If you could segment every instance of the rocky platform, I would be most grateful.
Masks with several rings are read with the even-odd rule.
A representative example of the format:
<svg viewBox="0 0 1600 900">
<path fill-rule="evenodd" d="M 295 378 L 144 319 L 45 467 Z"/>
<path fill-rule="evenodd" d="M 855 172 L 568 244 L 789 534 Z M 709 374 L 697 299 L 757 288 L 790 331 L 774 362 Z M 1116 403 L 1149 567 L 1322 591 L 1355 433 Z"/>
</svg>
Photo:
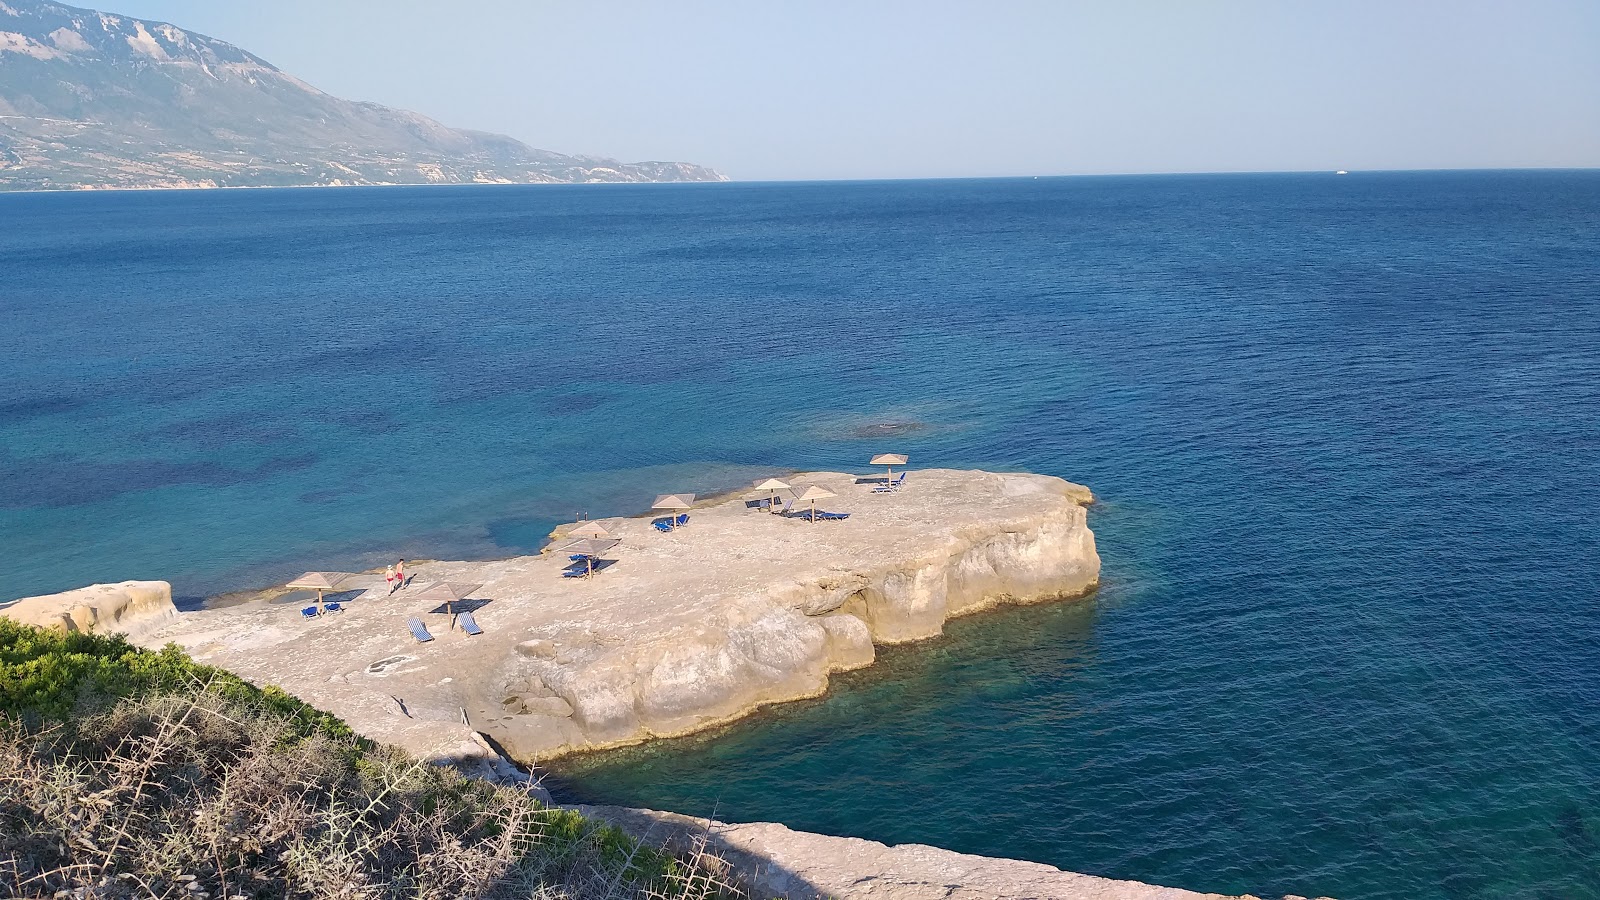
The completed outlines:
<svg viewBox="0 0 1600 900">
<path fill-rule="evenodd" d="M 97 633 L 120 632 L 136 638 L 173 621 L 177 615 L 169 583 L 162 581 L 128 581 L 116 584 L 98 584 L 54 594 L 24 598 L 0 605 L 0 614 L 22 623 L 72 633 Z"/>
<path fill-rule="evenodd" d="M 663 535 L 645 518 L 606 520 L 621 543 L 592 579 L 563 578 L 566 555 L 550 554 L 484 562 L 429 562 L 416 567 L 408 587 L 389 595 L 381 586 L 346 603 L 346 611 L 311 619 L 301 617 L 302 597 L 283 597 L 188 613 L 137 637 L 147 647 L 176 641 L 197 658 L 261 684 L 274 684 L 342 717 L 360 732 L 429 757 L 472 755 L 473 731 L 487 735 L 524 763 L 696 731 L 736 719 L 765 704 L 820 695 L 833 672 L 871 665 L 875 645 L 937 636 L 947 619 L 993 605 L 1084 596 L 1097 583 L 1100 562 L 1086 520 L 1089 489 L 1049 476 L 945 470 L 915 471 L 900 492 L 872 493 L 874 482 L 843 473 L 814 473 L 793 478 L 795 485 L 819 484 L 839 494 L 822 508 L 852 513 L 846 521 L 815 522 L 753 510 L 741 496 L 719 498 L 694 508 L 687 526 Z M 439 580 L 483 585 L 469 596 L 484 634 L 472 637 L 454 628 L 440 603 L 417 600 L 424 585 Z M 419 644 L 406 628 L 408 617 L 422 618 L 436 639 Z"/>
<path fill-rule="evenodd" d="M 579 806 L 583 815 L 608 821 L 651 842 L 691 853 L 703 846 L 723 860 L 753 896 L 801 900 L 848 898 L 855 900 L 1260 900 L 1248 894 L 1237 898 L 1063 871 L 1040 863 L 963 854 L 926 845 L 906 844 L 891 846 L 867 840 L 798 832 L 775 823 L 729 824 L 670 813 L 618 807 Z"/>
</svg>

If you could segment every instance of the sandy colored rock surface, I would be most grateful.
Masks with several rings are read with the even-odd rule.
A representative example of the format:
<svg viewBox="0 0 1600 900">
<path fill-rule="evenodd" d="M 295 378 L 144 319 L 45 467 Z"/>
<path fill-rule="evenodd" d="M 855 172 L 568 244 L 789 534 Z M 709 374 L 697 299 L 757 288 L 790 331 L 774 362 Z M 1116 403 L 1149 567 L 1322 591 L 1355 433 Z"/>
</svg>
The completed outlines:
<svg viewBox="0 0 1600 900">
<path fill-rule="evenodd" d="M 821 694 L 830 673 L 871 664 L 876 644 L 937 636 L 947 619 L 985 606 L 1081 596 L 1097 584 L 1099 561 L 1086 520 L 1087 489 L 1049 476 L 926 469 L 912 473 L 902 492 L 876 495 L 854 475 L 822 473 L 794 477 L 794 484 L 821 484 L 839 494 L 822 508 L 853 513 L 847 521 L 813 523 L 752 510 L 737 496 L 695 508 L 687 527 L 662 535 L 645 519 L 607 520 L 622 541 L 604 571 L 589 579 L 563 579 L 564 554 L 482 562 L 431 562 L 417 566 L 410 586 L 390 596 L 381 583 L 337 614 L 306 620 L 292 597 L 187 613 L 139 640 L 149 647 L 175 641 L 200 660 L 228 669 L 258 684 L 275 684 L 346 719 L 357 731 L 426 756 L 470 755 L 473 730 L 488 735 L 524 762 L 695 731 L 740 717 L 761 705 Z M 414 600 L 427 583 L 446 580 L 484 585 L 470 597 L 486 602 L 474 615 L 486 633 L 474 638 L 454 629 L 438 604 Z M 405 627 L 410 616 L 422 619 L 437 639 L 419 645 Z"/>
<path fill-rule="evenodd" d="M 163 581 L 130 581 L 117 584 L 99 584 L 55 594 L 24 598 L 0 607 L 0 614 L 22 623 L 77 633 L 101 633 L 122 632 L 136 638 L 170 622 L 178 615 L 171 596 L 171 585 Z"/>
<path fill-rule="evenodd" d="M 1071 873 L 1040 863 L 968 855 L 923 845 L 886 845 L 872 841 L 799 832 L 776 823 L 728 824 L 669 813 L 617 807 L 578 806 L 583 815 L 607 820 L 649 841 L 693 852 L 697 839 L 730 865 L 732 873 L 754 896 L 804 900 L 827 898 L 871 900 L 1230 900 L 1219 895 Z"/>
</svg>

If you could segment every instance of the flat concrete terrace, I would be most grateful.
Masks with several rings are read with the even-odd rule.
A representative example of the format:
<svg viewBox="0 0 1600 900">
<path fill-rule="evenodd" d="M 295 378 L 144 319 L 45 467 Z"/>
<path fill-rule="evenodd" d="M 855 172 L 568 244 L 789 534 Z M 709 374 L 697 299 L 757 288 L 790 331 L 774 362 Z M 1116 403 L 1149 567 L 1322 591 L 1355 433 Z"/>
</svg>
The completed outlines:
<svg viewBox="0 0 1600 900">
<path fill-rule="evenodd" d="M 146 647 L 176 642 L 197 658 L 261 684 L 274 684 L 346 719 L 358 732 L 432 758 L 473 754 L 474 730 L 490 736 L 523 762 L 700 730 L 741 716 L 764 704 L 819 695 L 831 672 L 871 665 L 875 645 L 937 636 L 946 619 L 992 605 L 1083 596 L 1097 583 L 1100 562 L 1086 520 L 1089 489 L 1050 476 L 921 469 L 894 493 L 876 493 L 855 474 L 811 473 L 788 478 L 794 486 L 821 485 L 839 494 L 817 507 L 852 514 L 847 520 L 814 523 L 748 508 L 744 496 L 719 497 L 692 508 L 687 526 L 662 534 L 645 518 L 601 520 L 622 543 L 604 556 L 613 562 L 589 579 L 564 578 L 565 553 L 480 562 L 429 562 L 414 566 L 410 586 L 387 596 L 382 586 L 345 604 L 345 611 L 308 620 L 299 613 L 304 603 L 263 600 L 187 613 L 137 638 Z M 434 603 L 417 600 L 423 586 L 440 581 L 483 584 L 469 595 L 483 635 L 467 636 Z M 406 628 L 408 617 L 421 618 L 436 639 L 419 644 Z"/>
</svg>

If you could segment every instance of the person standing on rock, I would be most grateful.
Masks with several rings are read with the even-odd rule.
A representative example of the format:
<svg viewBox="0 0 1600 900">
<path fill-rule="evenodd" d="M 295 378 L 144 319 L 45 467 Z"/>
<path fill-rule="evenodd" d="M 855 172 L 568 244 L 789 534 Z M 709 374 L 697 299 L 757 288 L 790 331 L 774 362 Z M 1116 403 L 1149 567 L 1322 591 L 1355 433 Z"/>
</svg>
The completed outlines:
<svg viewBox="0 0 1600 900">
<path fill-rule="evenodd" d="M 394 568 L 396 576 L 396 589 L 405 587 L 406 577 L 404 570 L 405 566 L 405 561 L 402 557 L 398 562 Z"/>
<path fill-rule="evenodd" d="M 386 582 L 388 585 L 392 594 L 396 588 L 395 578 L 396 574 L 396 570 L 394 565 L 390 565 L 386 568 L 385 577 Z"/>
</svg>

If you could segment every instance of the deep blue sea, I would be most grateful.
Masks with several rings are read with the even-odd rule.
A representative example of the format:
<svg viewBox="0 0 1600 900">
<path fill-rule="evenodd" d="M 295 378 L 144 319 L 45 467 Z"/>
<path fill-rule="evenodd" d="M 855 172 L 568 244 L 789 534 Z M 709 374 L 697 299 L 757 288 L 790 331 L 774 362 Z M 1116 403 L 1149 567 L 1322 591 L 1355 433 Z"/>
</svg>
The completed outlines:
<svg viewBox="0 0 1600 900">
<path fill-rule="evenodd" d="M 0 196 L 0 599 L 130 578 L 171 580 L 185 599 L 275 582 L 309 568 L 353 569 L 405 557 L 499 556 L 533 550 L 557 520 L 640 511 L 659 490 L 713 490 L 792 468 L 862 468 L 875 451 L 908 451 L 914 465 L 1046 471 L 1092 486 L 1104 584 L 1093 602 L 1000 611 L 954 623 L 939 641 L 883 651 L 878 667 L 840 677 L 828 698 L 781 707 L 715 734 L 597 757 L 562 772 L 570 795 L 1042 861 L 1072 870 L 1215 891 L 1370 898 L 1600 898 L 1600 172 L 1087 178 L 830 184 L 352 189 Z"/>
</svg>

